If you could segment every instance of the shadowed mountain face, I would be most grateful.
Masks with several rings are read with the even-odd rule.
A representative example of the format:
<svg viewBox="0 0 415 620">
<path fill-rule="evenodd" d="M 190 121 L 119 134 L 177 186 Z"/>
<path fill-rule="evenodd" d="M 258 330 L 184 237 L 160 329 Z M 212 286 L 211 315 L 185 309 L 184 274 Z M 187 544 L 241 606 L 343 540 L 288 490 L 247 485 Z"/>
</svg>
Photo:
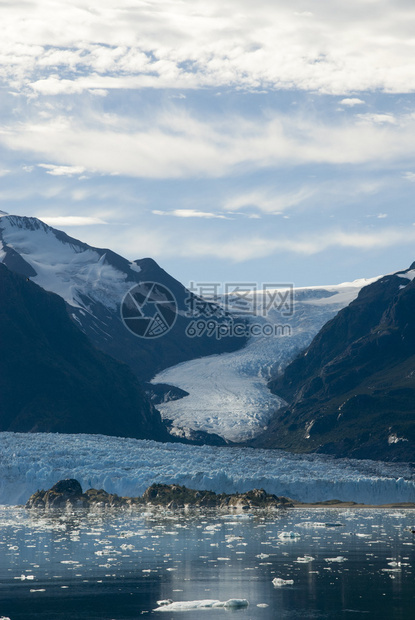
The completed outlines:
<svg viewBox="0 0 415 620">
<path fill-rule="evenodd" d="M 68 312 L 77 325 L 90 339 L 95 346 L 116 359 L 127 363 L 140 380 L 148 381 L 159 371 L 187 360 L 203 356 L 240 349 L 247 339 L 228 336 L 218 339 L 205 335 L 191 338 L 186 335 L 186 330 L 194 318 L 191 314 L 193 301 L 187 289 L 149 258 L 131 262 L 110 250 L 94 248 L 46 225 L 36 218 L 2 215 L 0 219 L 0 259 L 10 270 L 28 277 L 44 289 L 59 295 L 65 300 Z M 173 326 L 159 338 L 139 338 L 126 327 L 121 318 L 121 308 L 124 297 L 136 284 L 153 282 L 167 288 L 177 304 Z M 217 308 L 218 321 L 226 321 L 224 313 Z M 161 304 L 161 311 L 167 308 Z"/>
<path fill-rule="evenodd" d="M 90 433 L 153 439 L 165 441 L 170 440 L 158 413 L 148 401 L 137 380 L 128 367 L 112 359 L 94 348 L 87 338 L 73 323 L 68 316 L 64 301 L 58 296 L 46 291 L 0 264 L 0 431 L 35 432 Z"/>
<path fill-rule="evenodd" d="M 276 414 L 266 434 L 257 441 L 256 445 L 281 448 L 301 452 L 315 451 L 348 457 L 414 461 L 415 455 L 415 292 L 415 262 L 408 271 L 384 277 L 362 289 L 358 297 L 323 327 L 307 349 L 288 365 L 284 373 L 269 383 L 271 391 L 287 400 L 288 406 Z"/>
</svg>

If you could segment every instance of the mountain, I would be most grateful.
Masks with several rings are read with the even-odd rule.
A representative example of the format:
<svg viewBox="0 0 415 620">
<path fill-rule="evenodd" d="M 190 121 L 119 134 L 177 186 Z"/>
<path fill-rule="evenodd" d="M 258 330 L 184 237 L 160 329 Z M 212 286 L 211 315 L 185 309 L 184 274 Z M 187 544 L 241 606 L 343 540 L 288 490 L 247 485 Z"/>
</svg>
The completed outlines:
<svg viewBox="0 0 415 620">
<path fill-rule="evenodd" d="M 64 299 L 71 317 L 97 348 L 128 365 L 140 380 L 149 380 L 160 370 L 187 360 L 199 357 L 238 349 L 245 343 L 245 339 L 228 336 L 218 339 L 207 335 L 191 338 L 186 336 L 186 330 L 194 318 L 191 305 L 198 299 L 149 257 L 131 262 L 110 250 L 95 248 L 47 225 L 36 218 L 0 214 L 0 259 L 10 270 L 28 277 L 47 291 L 54 292 Z M 149 323 L 136 314 L 144 311 L 145 283 L 156 283 L 153 292 L 157 302 L 152 301 L 150 313 L 158 309 L 151 320 L 152 329 L 139 338 L 134 332 L 135 326 Z M 208 307 L 219 323 L 229 321 L 224 311 L 212 306 Z M 128 294 L 134 285 L 139 285 L 133 298 Z M 121 305 L 125 309 L 124 322 L 120 313 Z"/>
<path fill-rule="evenodd" d="M 117 362 L 93 347 L 87 338 L 73 323 L 68 316 L 64 302 L 59 296 L 50 293 L 0 264 L 0 431 L 35 432 L 92 433 L 168 441 L 169 437 L 158 413 L 150 403 L 132 372 L 126 365 Z"/>
<path fill-rule="evenodd" d="M 321 329 L 307 349 L 288 365 L 284 372 L 269 383 L 271 391 L 286 400 L 288 405 L 276 413 L 267 433 L 255 443 L 264 447 L 275 447 L 298 452 L 322 452 L 346 457 L 413 461 L 415 455 L 415 263 L 408 269 L 382 278 L 362 289 L 356 299 L 341 311 Z"/>
</svg>

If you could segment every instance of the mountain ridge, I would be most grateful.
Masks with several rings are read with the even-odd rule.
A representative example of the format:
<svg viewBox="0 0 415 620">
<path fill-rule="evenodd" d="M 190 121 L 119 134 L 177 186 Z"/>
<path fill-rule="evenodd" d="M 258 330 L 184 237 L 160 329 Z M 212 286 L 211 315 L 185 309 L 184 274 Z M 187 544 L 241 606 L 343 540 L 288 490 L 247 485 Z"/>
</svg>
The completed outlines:
<svg viewBox="0 0 415 620">
<path fill-rule="evenodd" d="M 271 391 L 288 401 L 288 405 L 275 415 L 266 436 L 259 438 L 255 446 L 274 447 L 301 452 L 321 452 L 341 456 L 390 460 L 414 460 L 415 448 L 415 262 L 406 270 L 385 276 L 361 290 L 358 297 L 326 324 L 315 337 L 308 348 L 296 357 L 281 374 L 269 383 Z"/>
</svg>

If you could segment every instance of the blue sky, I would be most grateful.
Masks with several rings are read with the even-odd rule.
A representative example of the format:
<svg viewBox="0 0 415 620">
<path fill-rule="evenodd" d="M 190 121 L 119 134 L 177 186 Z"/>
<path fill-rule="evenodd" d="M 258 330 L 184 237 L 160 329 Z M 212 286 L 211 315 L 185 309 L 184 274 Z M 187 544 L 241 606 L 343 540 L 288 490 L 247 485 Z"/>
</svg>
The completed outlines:
<svg viewBox="0 0 415 620">
<path fill-rule="evenodd" d="M 334 283 L 406 268 L 415 258 L 415 5 L 410 0 L 291 0 L 211 0 L 204 2 L 197 0 L 18 0 L 0 2 L 1 43 L 0 47 L 0 210 L 21 215 L 34 215 L 92 245 L 108 247 L 131 259 L 150 256 L 186 285 L 191 281 L 293 283 L 297 286 Z"/>
</svg>

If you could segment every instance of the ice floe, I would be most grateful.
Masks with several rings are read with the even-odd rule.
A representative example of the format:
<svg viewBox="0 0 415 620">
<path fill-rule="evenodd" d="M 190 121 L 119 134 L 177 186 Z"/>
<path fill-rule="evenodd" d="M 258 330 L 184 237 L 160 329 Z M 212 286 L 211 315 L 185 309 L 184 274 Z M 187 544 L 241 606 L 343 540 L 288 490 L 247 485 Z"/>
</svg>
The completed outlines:
<svg viewBox="0 0 415 620">
<path fill-rule="evenodd" d="M 294 580 L 290 579 L 274 578 L 272 581 L 273 585 L 276 587 L 281 587 L 287 585 L 292 585 L 294 584 Z"/>
<path fill-rule="evenodd" d="M 230 599 L 224 602 L 213 599 L 202 599 L 204 600 L 184 601 L 171 602 L 163 601 L 158 602 L 159 606 L 153 611 L 166 612 L 179 612 L 206 609 L 238 609 L 247 607 L 250 603 L 245 599 Z"/>
</svg>

